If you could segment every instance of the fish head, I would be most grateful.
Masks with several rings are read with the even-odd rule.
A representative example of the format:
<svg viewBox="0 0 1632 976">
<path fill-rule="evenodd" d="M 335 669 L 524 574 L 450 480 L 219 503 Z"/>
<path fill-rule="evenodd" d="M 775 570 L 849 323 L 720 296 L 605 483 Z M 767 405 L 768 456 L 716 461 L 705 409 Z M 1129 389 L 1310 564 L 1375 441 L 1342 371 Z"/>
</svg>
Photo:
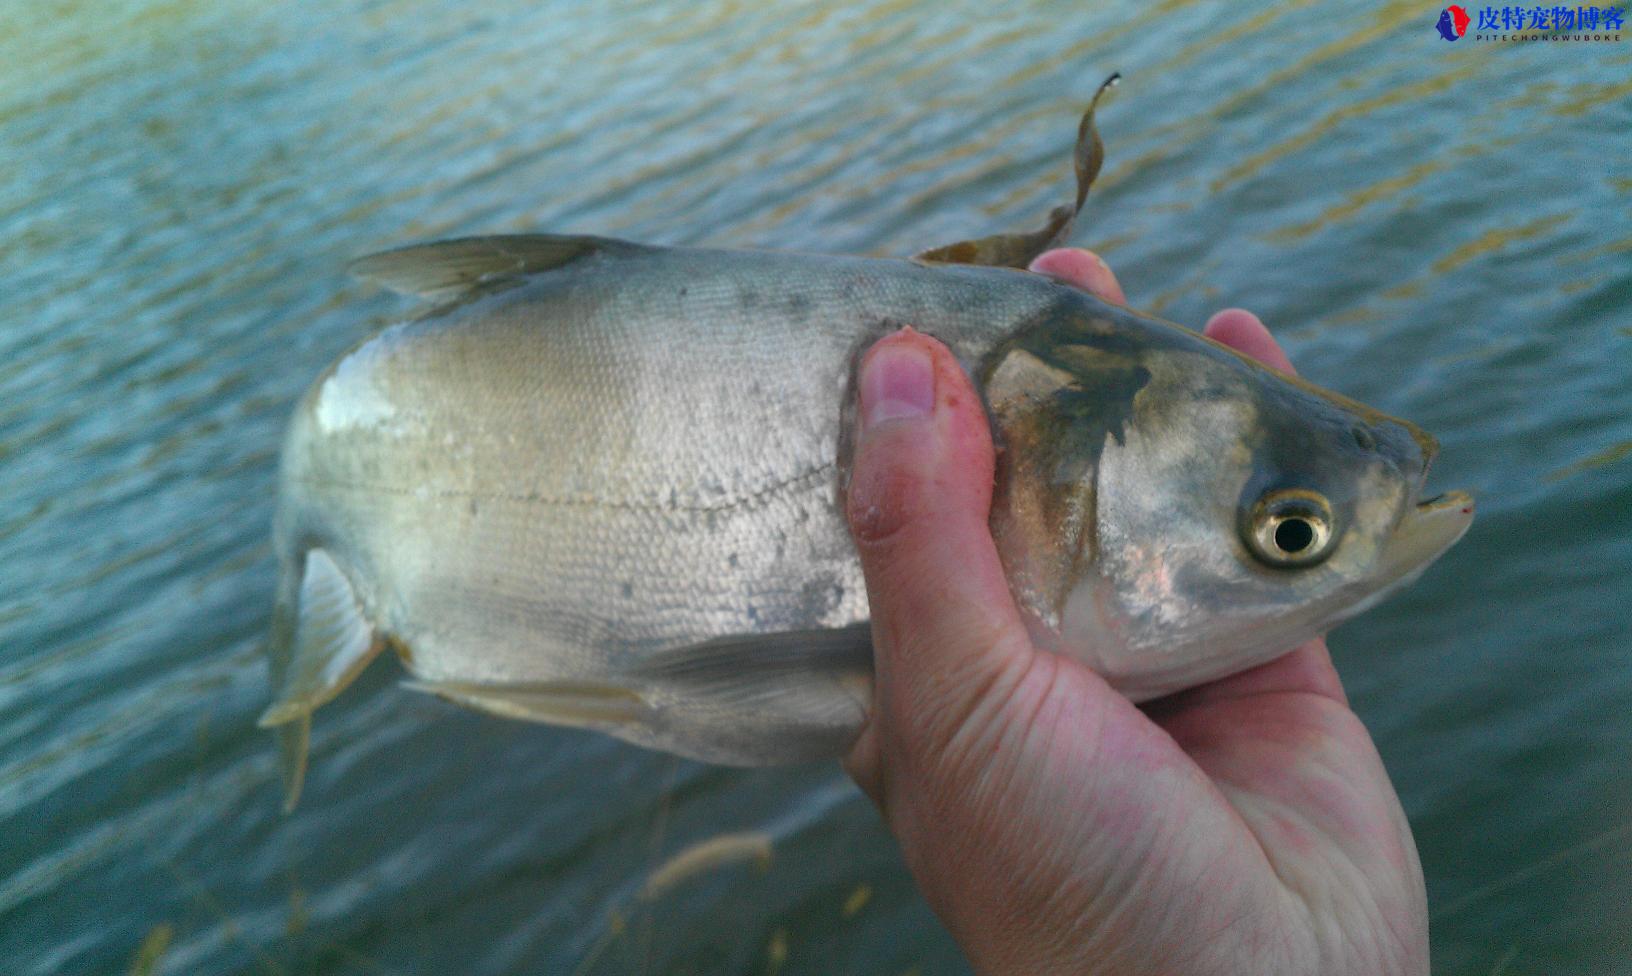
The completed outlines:
<svg viewBox="0 0 1632 976">
<path fill-rule="evenodd" d="M 1194 333 L 1168 326 L 1130 330 L 1100 316 L 1015 337 L 995 350 L 982 367 L 988 402 L 1001 447 L 991 527 L 1016 597 L 1040 645 L 1083 660 L 1134 700 L 1152 698 L 1261 664 L 1352 616 L 1413 579 L 1467 531 L 1473 502 L 1461 491 L 1426 498 L 1424 482 L 1438 445 L 1416 426 L 1262 365 Z"/>
</svg>

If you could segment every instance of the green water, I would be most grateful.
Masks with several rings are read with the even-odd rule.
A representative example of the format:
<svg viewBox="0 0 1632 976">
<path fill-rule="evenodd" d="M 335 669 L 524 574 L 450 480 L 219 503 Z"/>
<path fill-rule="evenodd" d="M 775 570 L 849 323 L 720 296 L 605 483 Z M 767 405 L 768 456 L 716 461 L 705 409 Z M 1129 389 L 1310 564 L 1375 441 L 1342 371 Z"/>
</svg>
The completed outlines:
<svg viewBox="0 0 1632 976">
<path fill-rule="evenodd" d="M 398 689 L 395 666 L 377 667 L 318 719 L 307 795 L 294 817 L 280 816 L 272 743 L 252 726 L 268 695 L 260 657 L 274 575 L 268 537 L 279 432 L 297 394 L 333 356 L 405 305 L 342 276 L 347 257 L 420 238 L 529 229 L 605 233 L 658 242 L 899 254 L 977 233 L 1028 227 L 1068 193 L 1067 155 L 1081 103 L 1113 68 L 1128 78 L 1100 113 L 1110 158 L 1076 236 L 1110 258 L 1134 303 L 1192 325 L 1227 303 L 1260 311 L 1307 375 L 1439 434 L 1435 486 L 1472 488 L 1481 499 L 1473 532 L 1415 587 L 1333 636 L 1339 668 L 1404 797 L 1428 876 L 1437 971 L 1478 975 L 1632 972 L 1632 204 L 1632 33 L 1619 43 L 1446 44 L 1434 4 L 994 4 L 881 0 L 863 4 L 559 2 L 140 0 L 101 4 L 12 0 L 0 9 L 0 953 L 12 974 L 132 972 L 143 950 L 155 973 L 958 973 L 965 965 L 915 892 L 873 811 L 835 766 L 740 772 L 674 760 L 591 735 L 494 720 Z M 774 848 L 768 866 L 725 865 L 642 902 L 647 873 L 690 843 L 737 830 L 763 832 Z"/>
</svg>

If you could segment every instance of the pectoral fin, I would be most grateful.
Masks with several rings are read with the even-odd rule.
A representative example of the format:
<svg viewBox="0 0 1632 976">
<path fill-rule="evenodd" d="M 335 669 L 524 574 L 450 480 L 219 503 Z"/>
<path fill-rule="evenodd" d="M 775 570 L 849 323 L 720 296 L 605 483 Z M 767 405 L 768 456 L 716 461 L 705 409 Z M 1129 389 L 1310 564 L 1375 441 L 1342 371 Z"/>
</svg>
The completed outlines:
<svg viewBox="0 0 1632 976">
<path fill-rule="evenodd" d="M 1103 162 L 1104 148 L 1094 122 L 1095 110 L 1100 99 L 1121 77 L 1115 72 L 1097 90 L 1079 124 L 1079 132 L 1074 152 L 1074 166 L 1077 187 L 1074 205 L 1055 207 L 1043 228 L 1029 233 L 1001 234 L 939 247 L 914 255 L 916 261 L 1025 268 L 1039 255 L 1049 249 L 1063 245 L 1069 237 L 1073 223 Z"/>
<path fill-rule="evenodd" d="M 833 707 L 847 712 L 859 706 L 864 712 L 870 699 L 872 668 L 871 625 L 863 623 L 844 628 L 755 634 L 726 637 L 662 653 L 640 667 L 639 678 L 659 686 L 684 690 L 688 695 L 739 708 L 778 702 L 811 685 L 840 689 L 849 696 L 834 698 Z"/>
<path fill-rule="evenodd" d="M 663 653 L 639 668 L 638 677 L 667 705 L 669 728 L 691 727 L 702 731 L 695 742 L 657 743 L 661 746 L 715 762 L 753 766 L 820 760 L 842 756 L 862 729 L 872 700 L 872 643 L 868 623 L 843 628 L 767 633 L 724 638 Z"/>
</svg>

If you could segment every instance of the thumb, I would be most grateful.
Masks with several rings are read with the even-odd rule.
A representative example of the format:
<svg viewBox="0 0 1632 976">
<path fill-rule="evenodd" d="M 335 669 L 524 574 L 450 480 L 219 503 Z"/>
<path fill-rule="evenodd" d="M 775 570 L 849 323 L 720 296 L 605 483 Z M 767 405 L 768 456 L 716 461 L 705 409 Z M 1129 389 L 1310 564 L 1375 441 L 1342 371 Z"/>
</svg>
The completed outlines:
<svg viewBox="0 0 1632 976">
<path fill-rule="evenodd" d="M 949 759 L 1003 701 L 1005 688 L 1017 683 L 1032 655 L 1029 638 L 1010 594 L 988 526 L 995 460 L 988 420 L 978 395 L 953 355 L 943 344 L 907 328 L 878 342 L 865 354 L 858 373 L 859 428 L 847 499 L 847 513 L 867 582 L 875 651 L 875 699 L 868 727 L 851 756 L 850 769 L 865 789 L 888 807 L 885 779 L 893 779 L 903 763 L 920 769 Z"/>
</svg>

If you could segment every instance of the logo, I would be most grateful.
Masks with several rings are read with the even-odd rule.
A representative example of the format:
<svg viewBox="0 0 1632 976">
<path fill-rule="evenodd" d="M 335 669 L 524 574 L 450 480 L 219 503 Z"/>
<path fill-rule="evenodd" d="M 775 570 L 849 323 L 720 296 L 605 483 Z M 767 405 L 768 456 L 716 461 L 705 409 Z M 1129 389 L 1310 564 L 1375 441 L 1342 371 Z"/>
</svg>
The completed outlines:
<svg viewBox="0 0 1632 976">
<path fill-rule="evenodd" d="M 1458 5 L 1452 5 L 1442 10 L 1436 28 L 1443 39 L 1450 42 L 1454 42 L 1463 36 L 1470 21 L 1470 17 L 1464 8 Z"/>
<path fill-rule="evenodd" d="M 1581 5 L 1577 6 L 1508 6 L 1479 8 L 1472 40 L 1478 42 L 1562 41 L 1619 42 L 1624 28 L 1626 6 Z M 1441 10 L 1434 29 L 1446 42 L 1454 42 L 1466 36 L 1474 19 L 1462 5 L 1449 5 Z"/>
</svg>

